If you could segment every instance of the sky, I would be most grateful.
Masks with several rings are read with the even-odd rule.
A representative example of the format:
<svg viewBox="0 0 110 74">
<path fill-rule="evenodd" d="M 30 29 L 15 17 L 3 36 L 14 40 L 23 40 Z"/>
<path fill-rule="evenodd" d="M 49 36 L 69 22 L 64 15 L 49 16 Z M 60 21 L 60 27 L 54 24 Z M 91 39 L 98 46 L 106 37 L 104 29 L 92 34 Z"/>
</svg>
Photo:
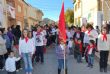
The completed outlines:
<svg viewBox="0 0 110 74">
<path fill-rule="evenodd" d="M 63 0 L 25 0 L 26 2 L 32 5 L 32 6 L 37 8 L 43 11 L 44 15 L 43 18 L 47 18 L 51 19 L 55 21 L 58 21 L 61 9 L 62 3 Z M 74 0 L 64 0 L 65 6 L 65 10 L 66 12 L 67 8 L 69 8 L 73 9 L 73 6 L 72 1 Z"/>
</svg>

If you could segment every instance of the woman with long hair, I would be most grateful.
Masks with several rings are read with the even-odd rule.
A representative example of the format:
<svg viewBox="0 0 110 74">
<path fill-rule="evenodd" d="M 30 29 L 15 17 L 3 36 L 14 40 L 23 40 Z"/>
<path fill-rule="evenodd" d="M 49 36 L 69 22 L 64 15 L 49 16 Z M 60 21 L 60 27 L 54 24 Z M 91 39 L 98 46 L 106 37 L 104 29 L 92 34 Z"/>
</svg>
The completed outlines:
<svg viewBox="0 0 110 74">
<path fill-rule="evenodd" d="M 24 61 L 25 66 L 25 70 L 26 74 L 32 74 L 32 68 L 33 70 L 32 63 L 32 56 L 34 52 L 35 47 L 34 44 L 33 40 L 29 38 L 29 33 L 27 29 L 24 29 L 22 33 L 22 35 L 19 41 L 19 53 L 22 57 Z"/>
</svg>

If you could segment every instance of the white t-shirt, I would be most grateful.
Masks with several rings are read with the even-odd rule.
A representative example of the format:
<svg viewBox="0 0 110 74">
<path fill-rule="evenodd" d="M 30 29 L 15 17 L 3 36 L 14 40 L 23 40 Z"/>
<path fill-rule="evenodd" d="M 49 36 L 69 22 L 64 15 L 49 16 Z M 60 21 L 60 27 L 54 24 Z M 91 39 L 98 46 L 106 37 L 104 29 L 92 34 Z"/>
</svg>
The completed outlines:
<svg viewBox="0 0 110 74">
<path fill-rule="evenodd" d="M 46 30 L 43 30 L 44 36 L 46 36 L 47 35 Z"/>
<path fill-rule="evenodd" d="M 55 35 L 56 29 L 54 28 L 53 27 L 51 32 L 53 34 L 51 35 Z"/>
<path fill-rule="evenodd" d="M 71 30 L 71 35 L 73 36 L 75 32 L 74 30 Z"/>
<path fill-rule="evenodd" d="M 60 44 L 62 50 L 66 49 L 64 47 L 64 45 Z"/>
<path fill-rule="evenodd" d="M 73 45 L 73 41 L 69 41 L 68 44 L 68 48 L 71 48 Z"/>
<path fill-rule="evenodd" d="M 29 53 L 33 54 L 35 49 L 35 44 L 33 38 L 32 39 L 28 39 L 28 42 L 26 43 L 25 39 L 21 39 L 20 37 L 19 44 L 19 53 L 21 56 L 21 53 Z"/>
<path fill-rule="evenodd" d="M 89 50 L 88 54 L 92 54 L 93 48 L 90 48 L 90 52 Z"/>
<path fill-rule="evenodd" d="M 101 33 L 98 37 L 98 43 L 97 47 L 100 52 L 101 50 L 104 51 L 110 51 L 110 35 L 108 33 L 107 36 L 107 42 L 106 40 L 104 41 L 103 42 L 102 35 Z"/>
<path fill-rule="evenodd" d="M 44 44 L 43 43 L 44 37 L 44 33 L 42 31 L 39 35 L 37 32 L 33 32 L 33 36 L 35 40 L 35 46 L 43 46 Z"/>
<path fill-rule="evenodd" d="M 67 35 L 68 39 L 72 38 L 72 36 L 71 31 L 67 31 Z"/>
<path fill-rule="evenodd" d="M 16 61 L 20 60 L 20 58 L 12 57 L 13 58 L 8 57 L 5 63 L 5 67 L 6 71 L 11 72 L 17 71 L 16 70 Z"/>
<path fill-rule="evenodd" d="M 95 42 L 97 37 L 98 39 L 98 34 L 96 30 L 94 29 L 90 31 L 90 34 L 88 35 L 88 30 L 87 32 L 86 30 L 84 37 L 84 41 L 82 42 L 86 43 L 89 43 L 89 40 L 94 40 Z M 92 36 L 94 37 L 91 37 L 89 35 L 91 35 Z"/>
</svg>

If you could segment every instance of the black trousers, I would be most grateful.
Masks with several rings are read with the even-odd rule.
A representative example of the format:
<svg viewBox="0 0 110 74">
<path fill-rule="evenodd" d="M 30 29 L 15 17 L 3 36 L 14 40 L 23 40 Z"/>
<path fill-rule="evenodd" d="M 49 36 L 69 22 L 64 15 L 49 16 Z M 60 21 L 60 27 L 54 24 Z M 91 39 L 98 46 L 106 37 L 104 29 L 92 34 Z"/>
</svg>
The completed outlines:
<svg viewBox="0 0 110 74">
<path fill-rule="evenodd" d="M 36 53 L 35 51 L 36 56 L 36 60 L 39 61 L 40 60 L 43 64 L 44 60 L 44 57 L 43 46 L 36 46 Z"/>
<path fill-rule="evenodd" d="M 14 72 L 7 72 L 7 74 L 16 74 L 15 70 Z"/>
<path fill-rule="evenodd" d="M 52 35 L 52 42 L 55 43 L 56 37 L 56 35 Z"/>
<path fill-rule="evenodd" d="M 0 55 L 0 69 L 3 69 L 4 65 L 4 55 Z"/>
<path fill-rule="evenodd" d="M 32 63 L 34 63 L 36 56 L 35 52 L 32 57 Z"/>
<path fill-rule="evenodd" d="M 17 70 L 21 68 L 21 60 L 17 61 L 16 62 L 16 68 Z"/>
<path fill-rule="evenodd" d="M 11 48 L 12 47 L 8 48 L 7 49 L 9 55 L 10 51 L 12 51 Z"/>
<path fill-rule="evenodd" d="M 108 58 L 109 54 L 109 51 L 100 51 L 100 69 L 106 69 L 107 67 Z"/>
</svg>

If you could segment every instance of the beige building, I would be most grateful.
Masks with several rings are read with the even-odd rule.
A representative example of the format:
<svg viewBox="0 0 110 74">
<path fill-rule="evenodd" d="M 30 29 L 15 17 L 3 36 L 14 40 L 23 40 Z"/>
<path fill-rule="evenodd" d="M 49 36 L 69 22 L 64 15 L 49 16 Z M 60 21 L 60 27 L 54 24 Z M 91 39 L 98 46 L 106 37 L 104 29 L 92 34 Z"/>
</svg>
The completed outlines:
<svg viewBox="0 0 110 74">
<path fill-rule="evenodd" d="M 42 20 L 43 12 L 41 10 L 34 7 L 33 7 L 29 4 L 24 1 L 24 27 L 26 28 L 30 27 L 29 28 L 31 28 L 31 26 L 37 22 L 43 21 Z"/>
<path fill-rule="evenodd" d="M 74 4 L 74 22 L 75 20 L 74 24 L 76 25 L 80 25 L 81 27 L 82 24 L 86 24 L 88 22 L 93 22 L 94 23 L 94 27 L 99 26 L 100 28 L 102 21 L 109 21 L 110 19 L 110 13 L 109 15 L 110 11 L 110 0 L 73 0 L 75 1 Z"/>
<path fill-rule="evenodd" d="M 102 9 L 104 18 L 103 16 L 103 19 L 105 21 L 110 21 L 110 0 L 102 0 L 103 2 Z"/>
<path fill-rule="evenodd" d="M 80 25 L 80 20 L 82 15 L 81 12 L 82 12 L 81 7 L 81 0 L 74 0 L 74 24 L 75 26 Z"/>
<path fill-rule="evenodd" d="M 29 27 L 28 18 L 28 10 L 29 4 L 24 1 L 24 28 Z"/>
<path fill-rule="evenodd" d="M 7 4 L 6 6 L 6 1 L 4 0 L 0 0 L 0 26 L 3 27 L 7 28 L 7 12 L 6 8 Z"/>
<path fill-rule="evenodd" d="M 29 29 L 34 23 L 35 22 L 37 21 L 37 18 L 36 15 L 37 17 L 36 10 L 37 12 L 36 8 L 35 8 L 30 5 L 28 7 L 28 21 Z"/>
<path fill-rule="evenodd" d="M 40 9 L 37 9 L 36 16 L 37 17 L 37 21 L 40 21 L 38 22 L 42 21 L 42 18 L 44 14 L 43 13 Z"/>
<path fill-rule="evenodd" d="M 35 22 L 39 22 L 42 21 L 43 12 L 41 10 L 31 6 L 31 5 L 27 3 L 23 0 L 0 0 L 0 26 L 7 28 L 8 27 L 14 25 L 20 25 L 21 27 L 21 29 L 28 27 L 30 28 L 32 24 L 33 25 Z"/>
<path fill-rule="evenodd" d="M 42 21 L 43 12 L 40 10 L 31 6 L 30 4 L 28 7 L 28 21 L 29 29 L 35 22 L 39 22 Z"/>
</svg>

